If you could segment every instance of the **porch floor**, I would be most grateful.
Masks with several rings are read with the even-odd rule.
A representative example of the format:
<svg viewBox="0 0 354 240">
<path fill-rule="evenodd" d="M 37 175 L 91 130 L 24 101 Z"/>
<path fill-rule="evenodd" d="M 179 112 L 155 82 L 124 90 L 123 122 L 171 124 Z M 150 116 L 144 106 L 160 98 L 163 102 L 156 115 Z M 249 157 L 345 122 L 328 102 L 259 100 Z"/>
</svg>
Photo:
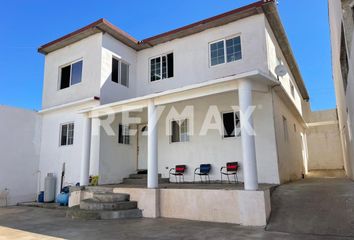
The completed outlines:
<svg viewBox="0 0 354 240">
<path fill-rule="evenodd" d="M 163 183 L 159 184 L 159 189 L 210 189 L 237 190 L 243 190 L 244 188 L 244 184 L 242 183 L 222 183 L 218 182 L 204 183 L 197 182 L 197 183 L 184 182 L 186 183 L 176 183 L 172 182 L 170 183 Z M 122 183 L 120 184 L 114 184 L 100 185 L 96 187 L 120 188 L 147 188 L 146 184 L 128 184 Z M 279 185 L 271 184 L 259 184 L 259 190 L 264 190 L 269 189 L 273 190 Z"/>
</svg>

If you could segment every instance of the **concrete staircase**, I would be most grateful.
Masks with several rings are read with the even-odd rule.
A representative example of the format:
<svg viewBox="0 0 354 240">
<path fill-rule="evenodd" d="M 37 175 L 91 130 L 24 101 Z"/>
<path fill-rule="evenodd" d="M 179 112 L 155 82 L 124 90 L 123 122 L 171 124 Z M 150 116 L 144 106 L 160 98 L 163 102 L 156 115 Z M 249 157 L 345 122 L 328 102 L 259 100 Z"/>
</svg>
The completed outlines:
<svg viewBox="0 0 354 240">
<path fill-rule="evenodd" d="M 130 197 L 129 194 L 113 193 L 113 188 L 105 187 L 85 187 L 85 191 L 91 192 L 92 197 L 88 199 L 81 200 L 80 205 L 75 207 L 70 208 L 67 211 L 66 216 L 70 218 L 77 219 L 96 220 L 103 219 L 101 220 L 115 219 L 138 218 L 142 218 L 142 211 L 137 208 L 137 201 L 130 201 Z"/>
<path fill-rule="evenodd" d="M 123 184 L 132 185 L 146 185 L 147 183 L 147 174 L 146 174 L 134 173 L 136 174 L 131 174 L 130 173 L 129 178 L 124 178 L 123 180 Z M 158 177 L 159 183 L 169 183 L 169 179 L 167 178 L 162 178 L 161 174 L 158 174 Z"/>
</svg>

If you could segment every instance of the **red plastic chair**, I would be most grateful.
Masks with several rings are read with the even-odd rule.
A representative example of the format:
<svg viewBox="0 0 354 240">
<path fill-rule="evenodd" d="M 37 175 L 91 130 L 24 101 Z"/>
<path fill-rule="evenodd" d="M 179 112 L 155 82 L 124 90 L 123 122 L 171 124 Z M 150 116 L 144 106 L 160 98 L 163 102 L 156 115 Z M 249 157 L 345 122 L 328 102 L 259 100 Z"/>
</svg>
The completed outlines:
<svg viewBox="0 0 354 240">
<path fill-rule="evenodd" d="M 228 179 L 228 183 L 230 183 L 230 179 L 229 176 L 232 175 L 234 176 L 235 182 L 236 183 L 238 183 L 238 179 L 237 172 L 239 168 L 238 162 L 230 162 L 226 164 L 226 167 L 221 167 L 220 171 L 221 177 L 221 184 L 223 179 L 222 180 L 223 175 L 226 175 Z"/>
<path fill-rule="evenodd" d="M 186 165 L 176 165 L 175 168 L 171 168 L 169 172 L 169 179 L 171 175 L 174 175 L 176 180 L 176 183 L 180 183 L 181 181 L 181 177 L 183 182 L 184 182 L 184 172 L 185 172 L 187 168 Z M 177 176 L 178 178 L 179 181 L 177 181 Z"/>
</svg>

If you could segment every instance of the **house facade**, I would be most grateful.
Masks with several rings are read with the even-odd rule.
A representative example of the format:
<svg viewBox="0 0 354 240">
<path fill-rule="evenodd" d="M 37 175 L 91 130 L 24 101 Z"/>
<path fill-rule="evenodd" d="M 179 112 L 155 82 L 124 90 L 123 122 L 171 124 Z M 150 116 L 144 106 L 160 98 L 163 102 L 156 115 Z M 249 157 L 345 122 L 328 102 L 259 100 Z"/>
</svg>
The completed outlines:
<svg viewBox="0 0 354 240">
<path fill-rule="evenodd" d="M 309 111 L 308 94 L 273 1 L 260 1 L 255 3 L 178 29 L 139 41 L 103 19 L 40 47 L 38 51 L 45 55 L 45 67 L 43 96 L 41 150 L 40 155 L 40 170 L 43 174 L 53 172 L 58 176 L 65 170 L 64 185 L 88 184 L 89 176 L 99 176 L 99 184 L 115 184 L 138 170 L 148 170 L 148 188 L 158 188 L 157 173 L 169 178 L 169 170 L 179 164 L 188 165 L 184 181 L 193 181 L 194 169 L 203 163 L 210 163 L 212 167 L 210 176 L 213 181 L 220 180 L 219 169 L 228 162 L 240 162 L 239 179 L 249 191 L 258 189 L 258 183 L 278 184 L 301 178 L 306 172 L 307 151 L 305 114 Z"/>
<path fill-rule="evenodd" d="M 333 78 L 335 87 L 340 133 L 342 145 L 342 150 L 344 161 L 344 165 L 348 176 L 353 179 L 354 165 L 354 146 L 352 138 L 353 134 L 353 128 L 354 110 L 353 99 L 354 97 L 352 88 L 354 80 L 353 65 L 354 60 L 352 56 L 353 50 L 353 43 L 354 15 L 353 10 L 354 2 L 349 0 L 334 1 L 328 0 L 329 10 L 329 21 L 331 33 L 332 62 Z"/>
</svg>

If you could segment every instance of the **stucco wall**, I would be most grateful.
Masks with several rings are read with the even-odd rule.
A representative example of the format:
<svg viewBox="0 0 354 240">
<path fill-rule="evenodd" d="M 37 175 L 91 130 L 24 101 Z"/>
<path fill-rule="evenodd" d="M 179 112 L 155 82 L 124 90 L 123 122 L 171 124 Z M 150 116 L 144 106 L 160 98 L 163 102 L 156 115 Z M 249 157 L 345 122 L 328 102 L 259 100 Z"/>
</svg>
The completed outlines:
<svg viewBox="0 0 354 240">
<path fill-rule="evenodd" d="M 296 117 L 293 112 L 291 112 L 284 102 L 279 96 L 276 92 L 273 92 L 274 116 L 275 129 L 277 146 L 278 158 L 278 164 L 281 183 L 295 180 L 301 178 L 303 172 L 305 174 L 304 157 L 303 155 L 304 147 L 302 136 L 306 134 L 302 125 Z M 288 141 L 285 140 L 285 135 L 283 123 L 283 115 L 287 121 L 288 137 Z"/>
<path fill-rule="evenodd" d="M 80 41 L 67 46 L 56 51 L 50 53 L 45 56 L 44 81 L 43 86 L 42 108 L 44 109 L 55 106 L 95 96 L 99 96 L 100 92 L 101 66 L 101 56 L 102 34 L 98 33 Z M 59 90 L 59 85 L 60 67 L 64 65 L 80 59 L 84 60 L 83 61 L 82 78 L 81 82 L 64 89 Z"/>
<path fill-rule="evenodd" d="M 102 38 L 102 53 L 101 84 L 100 93 L 101 100 L 101 104 L 113 102 L 134 97 L 136 96 L 136 90 L 137 80 L 136 76 L 137 68 L 137 52 L 133 49 L 116 40 L 108 34 L 104 34 Z M 111 77 L 112 65 L 112 57 L 120 59 L 129 65 L 129 83 L 128 87 L 122 85 L 111 81 Z"/>
<path fill-rule="evenodd" d="M 219 27 L 212 28 L 196 34 L 164 43 L 138 52 L 137 71 L 137 95 L 139 96 L 185 86 L 189 84 L 198 83 L 214 79 L 258 69 L 267 72 L 266 57 L 266 53 L 264 29 L 264 15 L 260 14 L 233 22 Z M 209 43 L 214 41 L 233 36 L 241 35 L 242 55 L 242 59 L 234 62 L 209 67 Z M 149 59 L 156 56 L 174 51 L 174 77 L 154 82 L 150 82 L 149 75 Z"/>
<path fill-rule="evenodd" d="M 342 154 L 342 148 L 339 129 L 337 121 L 337 114 L 335 109 L 333 110 L 320 111 L 312 112 L 310 115 L 309 127 L 306 131 L 308 144 L 308 151 L 309 157 L 308 164 L 309 170 L 334 169 L 343 169 L 344 166 Z"/>
<path fill-rule="evenodd" d="M 4 199 L 1 198 L 3 190 L 7 188 L 9 193 L 8 198 L 8 204 L 12 205 L 19 202 L 32 201 L 36 199 L 37 187 L 37 174 L 39 159 L 40 137 L 41 128 L 40 123 L 40 117 L 36 112 L 20 109 L 4 106 L 0 106 L 0 133 L 1 137 L 0 150 L 0 161 L 1 165 L 0 170 L 0 206 L 5 204 Z"/>
<path fill-rule="evenodd" d="M 65 171 L 64 186 L 69 185 L 74 185 L 80 181 L 80 169 L 82 157 L 82 151 L 83 141 L 82 137 L 83 131 L 83 115 L 78 113 L 78 111 L 98 104 L 96 100 L 88 103 L 76 106 L 42 114 L 42 129 L 41 140 L 40 161 L 39 168 L 41 172 L 41 188 L 43 191 L 45 176 L 49 173 L 54 173 L 57 179 L 57 192 L 59 191 L 60 185 L 60 178 L 63 164 L 65 161 Z M 74 122 L 74 141 L 73 145 L 64 146 L 60 146 L 59 142 L 60 136 L 60 124 Z M 96 154 L 90 154 L 93 156 Z"/>
<path fill-rule="evenodd" d="M 267 52 L 267 56 L 269 72 L 275 79 L 277 76 L 275 72 L 275 68 L 279 65 L 279 60 L 287 69 L 287 74 L 284 76 L 278 78 L 281 84 L 292 101 L 295 105 L 298 111 L 302 114 L 303 109 L 302 108 L 302 97 L 289 67 L 282 52 L 278 43 L 272 31 L 268 21 L 266 21 L 266 25 L 265 32 L 266 36 Z M 291 88 L 291 83 L 294 87 L 294 96 L 292 95 Z"/>
<path fill-rule="evenodd" d="M 346 172 L 349 177 L 353 178 L 354 166 L 354 145 L 352 137 L 353 135 L 354 105 L 354 96 L 353 92 L 354 84 L 354 68 L 352 67 L 354 64 L 354 60 L 353 55 L 354 47 L 350 46 L 346 46 L 347 49 L 351 49 L 352 52 L 348 52 L 348 63 L 349 67 L 347 93 L 345 93 L 343 83 L 340 60 L 341 38 L 341 30 L 342 12 L 341 1 L 328 0 L 329 12 L 329 19 L 331 34 L 332 62 L 332 67 L 338 113 L 339 127 L 341 136 L 344 165 Z M 352 45 L 354 41 L 351 41 Z"/>
<path fill-rule="evenodd" d="M 163 112 L 159 121 L 158 130 L 158 169 L 163 177 L 168 177 L 169 169 L 174 167 L 178 164 L 186 164 L 188 167 L 185 177 L 185 181 L 193 181 L 193 177 L 194 169 L 203 163 L 212 163 L 212 169 L 210 176 L 212 180 L 220 180 L 220 167 L 225 166 L 226 162 L 236 161 L 240 162 L 241 168 L 239 175 L 239 180 L 243 182 L 241 139 L 240 137 L 225 139 L 221 136 L 217 130 L 209 130 L 205 136 L 200 135 L 201 130 L 205 117 L 210 105 L 218 106 L 219 113 L 232 110 L 231 106 L 238 106 L 238 95 L 236 91 L 176 103 L 167 105 Z M 254 113 L 254 122 L 256 134 L 256 152 L 259 181 L 263 183 L 279 183 L 279 179 L 277 161 L 277 157 L 272 110 L 272 103 L 271 94 L 267 92 L 261 93 L 254 93 L 254 103 L 257 108 Z M 101 130 L 100 171 L 101 183 L 116 183 L 121 181 L 125 177 L 136 170 L 137 162 L 136 137 L 132 137 L 132 141 L 130 145 L 126 145 L 118 144 L 118 136 L 108 136 Z M 193 106 L 194 110 L 194 135 L 190 136 L 190 142 L 170 143 L 170 137 L 166 135 L 166 121 L 168 125 L 171 119 L 167 118 L 169 111 L 172 106 L 176 109 L 178 113 L 182 113 L 185 106 Z M 120 114 L 112 125 L 112 127 L 117 135 L 117 127 L 120 120 Z M 146 115 L 146 111 L 136 116 L 141 116 L 143 124 L 147 122 Z M 189 119 L 193 119 L 190 115 L 186 115 Z"/>
</svg>

